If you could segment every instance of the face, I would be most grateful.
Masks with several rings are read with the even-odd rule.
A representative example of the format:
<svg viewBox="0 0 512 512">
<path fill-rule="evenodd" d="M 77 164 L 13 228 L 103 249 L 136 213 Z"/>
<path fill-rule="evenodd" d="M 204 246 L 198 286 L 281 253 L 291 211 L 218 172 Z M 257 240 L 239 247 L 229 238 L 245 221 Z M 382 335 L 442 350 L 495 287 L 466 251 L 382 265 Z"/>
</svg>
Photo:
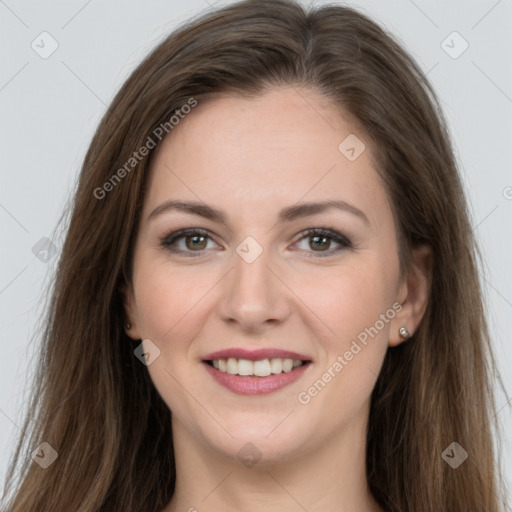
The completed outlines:
<svg viewBox="0 0 512 512">
<path fill-rule="evenodd" d="M 314 91 L 285 88 L 270 91 L 256 98 L 226 97 L 199 104 L 160 145 L 152 163 L 134 253 L 132 286 L 126 294 L 126 311 L 132 325 L 129 336 L 144 340 L 146 350 L 161 352 L 147 368 L 160 395 L 172 411 L 174 426 L 217 454 L 233 457 L 248 441 L 257 447 L 264 461 L 291 458 L 316 447 L 366 421 L 370 396 L 388 346 L 399 342 L 398 331 L 403 324 L 405 283 L 399 272 L 397 237 L 388 197 L 371 161 L 370 142 L 329 101 Z M 264 363 L 269 349 L 294 352 L 307 364 L 271 377 L 230 375 L 205 363 L 213 352 L 232 349 L 261 350 L 257 365 L 264 375 L 270 365 L 278 372 L 277 362 Z M 222 220 L 178 208 L 162 207 L 167 201 L 196 202 L 222 213 Z M 303 209 L 305 204 L 335 202 L 341 207 Z M 225 362 L 233 372 L 248 365 Z"/>
</svg>

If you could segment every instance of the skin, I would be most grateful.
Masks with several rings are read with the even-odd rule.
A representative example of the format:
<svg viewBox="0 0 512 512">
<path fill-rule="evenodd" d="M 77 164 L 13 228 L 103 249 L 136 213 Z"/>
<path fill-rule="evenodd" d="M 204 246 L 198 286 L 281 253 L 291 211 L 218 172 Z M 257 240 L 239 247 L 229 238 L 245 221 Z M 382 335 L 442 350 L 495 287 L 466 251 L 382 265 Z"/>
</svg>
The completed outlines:
<svg viewBox="0 0 512 512">
<path fill-rule="evenodd" d="M 240 511 L 249 509 L 254 512 L 334 510 L 367 512 L 381 510 L 368 489 L 364 464 L 370 396 L 388 348 L 403 342 L 398 330 L 405 325 L 412 335 L 424 315 L 430 281 L 431 253 L 427 247 L 416 248 L 406 274 L 400 276 L 396 229 L 387 194 L 372 164 L 370 141 L 324 97 L 312 90 L 285 87 L 272 89 L 255 98 L 229 96 L 200 103 L 160 145 L 152 163 L 135 248 L 132 282 L 125 289 L 125 312 L 132 325 L 126 332 L 134 339 L 151 340 L 161 353 L 147 368 L 160 395 L 172 411 L 177 480 L 175 495 L 164 511 Z M 252 396 L 238 395 L 216 383 L 200 361 L 210 352 L 232 347 L 289 349 L 309 356 L 313 362 L 299 380 L 274 393 Z M 377 322 L 395 303 L 403 305 L 356 356 L 307 404 L 298 402 L 298 393 L 306 391 L 349 348 L 357 335 Z M 329 199 L 342 200 L 363 211 L 370 223 L 349 212 L 332 209 L 285 223 L 276 223 L 279 210 L 295 204 Z M 192 214 L 171 210 L 147 220 L 150 213 L 168 199 L 200 201 L 226 212 L 228 226 Z M 187 253 L 173 254 L 159 242 L 173 231 L 187 228 L 201 228 L 209 232 L 206 240 L 181 239 L 173 245 Z M 330 228 L 347 237 L 354 246 L 336 252 L 337 241 L 316 242 L 302 233 L 309 228 Z M 366 144 L 366 150 L 353 162 L 338 150 L 339 143 L 353 132 Z M 254 262 L 248 264 L 235 250 L 247 236 L 253 237 L 264 250 Z M 247 442 L 256 446 L 262 457 L 252 467 L 245 466 L 236 454 Z"/>
</svg>

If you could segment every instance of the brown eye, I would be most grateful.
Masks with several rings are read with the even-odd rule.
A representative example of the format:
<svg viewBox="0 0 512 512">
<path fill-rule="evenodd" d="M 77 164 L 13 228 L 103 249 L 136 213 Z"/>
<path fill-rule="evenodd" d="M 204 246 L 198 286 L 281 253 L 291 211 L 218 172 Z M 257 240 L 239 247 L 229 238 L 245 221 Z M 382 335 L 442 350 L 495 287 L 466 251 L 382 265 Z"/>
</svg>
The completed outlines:
<svg viewBox="0 0 512 512">
<path fill-rule="evenodd" d="M 347 249 L 353 248 L 353 246 L 349 239 L 334 230 L 322 228 L 314 228 L 302 233 L 302 238 L 294 245 L 298 245 L 304 241 L 306 241 L 306 247 L 298 248 L 310 253 L 317 253 L 312 256 L 314 257 L 321 257 L 334 255 L 334 254 Z M 332 249 L 332 244 L 338 245 Z"/>
<path fill-rule="evenodd" d="M 189 249 L 193 250 L 198 249 L 196 250 L 201 250 L 205 249 L 207 244 L 206 243 L 207 237 L 206 237 L 202 235 L 196 235 L 192 236 L 187 236 L 183 238 L 186 240 L 186 247 Z"/>
<path fill-rule="evenodd" d="M 214 242 L 213 241 L 206 231 L 195 229 L 186 229 L 171 233 L 161 240 L 160 244 L 167 250 L 173 253 L 195 256 L 199 256 L 202 252 L 208 248 L 208 241 Z"/>
<path fill-rule="evenodd" d="M 316 251 L 322 251 L 329 248 L 331 240 L 328 237 L 317 235 L 313 236 L 310 236 L 309 239 L 310 246 Z"/>
</svg>

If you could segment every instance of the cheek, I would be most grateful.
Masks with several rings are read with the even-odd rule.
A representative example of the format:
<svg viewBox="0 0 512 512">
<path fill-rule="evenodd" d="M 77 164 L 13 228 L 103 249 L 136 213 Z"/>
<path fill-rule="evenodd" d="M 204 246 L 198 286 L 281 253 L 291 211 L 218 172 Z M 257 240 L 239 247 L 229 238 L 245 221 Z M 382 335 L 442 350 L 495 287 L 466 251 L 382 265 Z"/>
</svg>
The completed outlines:
<svg viewBox="0 0 512 512">
<path fill-rule="evenodd" d="M 305 383 L 297 398 L 306 413 L 323 417 L 325 411 L 329 411 L 335 424 L 343 424 L 349 421 L 369 400 L 387 350 L 390 321 L 394 317 L 392 289 L 393 289 L 392 276 L 383 274 L 382 267 L 379 263 L 366 260 L 366 264 L 351 266 L 330 274 L 322 293 L 317 285 L 308 296 L 308 304 L 322 319 L 332 332 L 326 330 L 326 335 L 318 339 L 323 350 L 322 359 L 316 370 Z"/>
<path fill-rule="evenodd" d="M 386 265 L 376 258 L 369 254 L 365 255 L 360 254 L 345 265 L 327 271 L 322 269 L 312 273 L 306 278 L 301 278 L 300 293 L 308 307 L 322 320 L 325 327 L 326 339 L 331 339 L 334 346 L 340 346 L 353 339 L 364 329 L 374 325 L 381 315 L 391 308 L 393 300 L 393 291 L 396 285 L 394 272 L 389 268 L 385 271 Z"/>
<path fill-rule="evenodd" d="M 348 411 L 354 413 L 369 397 L 374 386 L 387 350 L 390 324 L 395 315 L 393 308 L 395 281 L 398 277 L 398 262 L 390 255 L 384 258 L 384 253 L 371 250 L 347 259 L 347 264 L 331 271 L 323 282 L 313 279 L 304 282 L 303 292 L 307 294 L 307 304 L 322 320 L 330 329 L 325 329 L 323 337 L 318 339 L 323 351 L 322 361 L 314 375 L 307 384 L 314 387 L 310 392 L 305 388 L 304 403 L 309 399 L 314 400 L 319 410 L 337 410 L 341 421 L 346 419 Z M 324 384 L 329 390 L 322 392 Z"/>
<path fill-rule="evenodd" d="M 203 322 L 199 318 L 205 314 L 203 304 L 216 279 L 206 273 L 199 274 L 191 267 L 179 267 L 169 264 L 165 257 L 155 256 L 148 251 L 141 255 L 134 268 L 134 283 L 140 334 L 144 339 L 148 338 L 156 344 L 160 351 L 159 355 L 147 368 L 151 378 L 160 395 L 171 410 L 186 418 L 187 412 L 198 406 L 183 390 L 184 384 L 188 388 L 196 388 L 196 375 L 189 373 L 190 358 L 191 354 L 190 350 Z"/>
<path fill-rule="evenodd" d="M 153 338 L 163 342 L 171 337 L 176 339 L 176 332 L 180 333 L 179 340 L 184 337 L 183 329 L 191 324 L 190 319 L 199 313 L 201 301 L 212 288 L 215 282 L 215 277 L 212 272 L 199 274 L 192 266 L 177 268 L 160 256 L 142 255 L 133 271 L 136 278 L 134 283 L 140 332 L 147 338 Z"/>
</svg>

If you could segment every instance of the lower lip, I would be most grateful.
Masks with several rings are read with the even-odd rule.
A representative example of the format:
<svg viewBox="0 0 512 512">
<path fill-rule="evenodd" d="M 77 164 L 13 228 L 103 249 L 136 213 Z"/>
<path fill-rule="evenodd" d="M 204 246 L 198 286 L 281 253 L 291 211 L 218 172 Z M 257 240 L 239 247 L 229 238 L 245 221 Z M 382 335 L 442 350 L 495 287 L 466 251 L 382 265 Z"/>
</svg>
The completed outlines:
<svg viewBox="0 0 512 512">
<path fill-rule="evenodd" d="M 299 379 L 310 365 L 310 361 L 297 368 L 289 372 L 283 372 L 279 374 L 273 374 L 266 377 L 233 375 L 216 369 L 205 362 L 203 362 L 207 370 L 218 383 L 230 390 L 238 394 L 247 395 L 267 394 L 281 389 Z"/>
</svg>

